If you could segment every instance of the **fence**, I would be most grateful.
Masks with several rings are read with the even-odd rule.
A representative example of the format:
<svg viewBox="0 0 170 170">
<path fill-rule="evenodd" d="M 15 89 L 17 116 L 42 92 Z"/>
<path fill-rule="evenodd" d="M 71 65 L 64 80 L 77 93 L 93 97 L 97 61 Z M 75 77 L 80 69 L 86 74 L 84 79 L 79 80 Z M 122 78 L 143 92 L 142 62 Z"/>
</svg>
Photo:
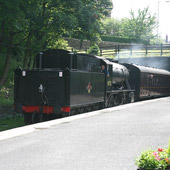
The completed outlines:
<svg viewBox="0 0 170 170">
<path fill-rule="evenodd" d="M 100 55 L 103 56 L 108 56 L 112 55 L 114 57 L 141 57 L 148 56 L 152 57 L 159 56 L 170 56 L 170 44 L 161 44 L 159 45 L 120 45 L 114 46 L 112 50 L 110 49 L 100 49 Z"/>
<path fill-rule="evenodd" d="M 152 45 L 147 45 L 139 44 L 141 45 L 133 44 L 118 44 L 111 47 L 105 48 L 100 48 L 100 56 L 107 57 L 116 58 L 114 57 L 121 58 L 138 57 L 148 57 L 165 56 L 170 56 L 170 44 L 166 44 Z M 83 52 L 87 53 L 87 49 L 86 49 L 77 52 Z"/>
</svg>

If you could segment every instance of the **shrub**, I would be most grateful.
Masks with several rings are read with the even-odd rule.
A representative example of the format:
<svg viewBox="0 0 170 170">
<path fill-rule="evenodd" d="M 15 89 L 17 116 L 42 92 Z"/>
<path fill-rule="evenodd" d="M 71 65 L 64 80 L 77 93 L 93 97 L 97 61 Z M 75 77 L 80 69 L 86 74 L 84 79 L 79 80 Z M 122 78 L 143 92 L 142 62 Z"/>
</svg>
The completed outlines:
<svg viewBox="0 0 170 170">
<path fill-rule="evenodd" d="M 118 42 L 121 43 L 135 43 L 144 44 L 148 44 L 148 41 L 140 39 L 131 38 L 127 37 L 120 37 L 108 35 L 102 35 L 101 37 L 102 41 Z"/>
<path fill-rule="evenodd" d="M 12 107 L 13 103 L 13 88 L 8 88 L 4 87 L 0 89 L 0 106 L 5 107 Z"/>
<path fill-rule="evenodd" d="M 149 150 L 142 152 L 140 156 L 139 157 L 138 159 L 137 157 L 136 164 L 137 164 L 139 168 L 148 169 L 158 169 L 165 170 L 169 164 L 169 159 L 168 155 L 167 150 L 160 148 L 159 147 L 157 151 Z"/>
<path fill-rule="evenodd" d="M 91 46 L 90 47 L 87 52 L 88 54 L 99 55 L 100 51 L 100 50 L 97 44 L 95 44 Z"/>
</svg>

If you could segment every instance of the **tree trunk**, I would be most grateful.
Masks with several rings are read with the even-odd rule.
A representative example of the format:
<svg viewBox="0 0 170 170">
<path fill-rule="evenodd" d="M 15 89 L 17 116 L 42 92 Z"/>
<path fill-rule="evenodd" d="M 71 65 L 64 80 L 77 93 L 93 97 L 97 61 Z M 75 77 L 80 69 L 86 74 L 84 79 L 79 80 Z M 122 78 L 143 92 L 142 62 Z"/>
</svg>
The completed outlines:
<svg viewBox="0 0 170 170">
<path fill-rule="evenodd" d="M 0 89 L 4 84 L 8 75 L 8 70 L 9 72 L 11 58 L 12 52 L 12 46 L 9 46 L 8 48 L 5 64 L 3 69 L 2 76 L 0 78 Z M 9 40 L 9 43 L 12 44 L 13 36 L 13 34 L 11 34 L 9 38 L 10 42 Z"/>
<path fill-rule="evenodd" d="M 29 51 L 29 56 L 28 69 L 31 69 L 33 67 L 32 60 L 33 57 L 32 56 L 31 51 Z"/>
<path fill-rule="evenodd" d="M 28 39 L 27 39 L 25 52 L 23 64 L 23 68 L 28 68 L 29 57 L 31 49 L 30 50 L 31 41 L 31 37 L 32 33 L 30 32 L 28 36 Z"/>
<path fill-rule="evenodd" d="M 28 68 L 29 54 L 29 50 L 27 49 L 26 48 L 25 52 L 23 64 L 23 68 L 27 69 Z"/>
<path fill-rule="evenodd" d="M 3 41 L 4 43 L 5 31 L 5 21 L 3 21 L 1 22 L 0 35 L 0 53 L 2 51 Z"/>
<path fill-rule="evenodd" d="M 0 51 L 2 48 L 1 49 L 2 45 L 2 44 L 4 40 L 5 28 L 5 21 L 2 21 L 1 23 L 0 36 Z"/>
</svg>

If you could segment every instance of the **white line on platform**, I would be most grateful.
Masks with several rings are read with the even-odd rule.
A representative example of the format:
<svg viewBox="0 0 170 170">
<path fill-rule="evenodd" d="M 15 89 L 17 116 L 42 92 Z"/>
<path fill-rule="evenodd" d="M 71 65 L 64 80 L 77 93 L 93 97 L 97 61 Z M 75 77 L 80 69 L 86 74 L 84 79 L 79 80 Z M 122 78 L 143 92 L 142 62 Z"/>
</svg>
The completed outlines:
<svg viewBox="0 0 170 170">
<path fill-rule="evenodd" d="M 162 100 L 170 99 L 170 97 L 166 98 L 162 98 L 150 100 L 139 102 L 127 104 L 111 108 L 107 108 L 102 110 L 95 111 L 82 114 L 73 116 L 60 119 L 58 119 L 50 121 L 39 123 L 31 125 L 21 127 L 13 129 L 0 132 L 0 141 L 3 140 L 18 136 L 20 136 L 26 134 L 31 133 L 37 130 L 42 129 L 46 129 L 51 127 L 52 126 L 60 124 L 65 122 L 69 122 L 75 120 L 89 117 L 104 113 L 106 113 L 114 111 L 128 108 L 133 107 L 138 105 L 142 105 L 148 103 L 157 101 Z"/>
</svg>

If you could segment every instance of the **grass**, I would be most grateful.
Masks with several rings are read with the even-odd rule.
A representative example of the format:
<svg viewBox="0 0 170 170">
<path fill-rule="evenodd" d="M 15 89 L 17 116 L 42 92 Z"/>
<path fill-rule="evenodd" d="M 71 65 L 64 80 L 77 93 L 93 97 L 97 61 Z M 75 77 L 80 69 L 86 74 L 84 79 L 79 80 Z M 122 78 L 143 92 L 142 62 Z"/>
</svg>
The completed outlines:
<svg viewBox="0 0 170 170">
<path fill-rule="evenodd" d="M 3 108 L 5 110 L 9 108 L 9 109 L 13 107 L 13 88 L 10 88 L 4 87 L 0 89 L 0 109 L 1 109 L 0 112 L 0 113 L 4 115 L 1 115 L 0 124 L 0 131 L 8 130 L 11 129 L 23 126 L 25 125 L 24 122 L 23 117 L 19 116 L 17 116 L 13 117 L 13 115 L 8 113 L 5 111 L 3 111 Z"/>
<path fill-rule="evenodd" d="M 23 117 L 16 117 L 18 118 L 13 118 L 1 119 L 0 122 L 0 131 L 8 130 L 11 129 L 23 126 L 25 125 L 24 122 L 24 121 Z"/>
</svg>

